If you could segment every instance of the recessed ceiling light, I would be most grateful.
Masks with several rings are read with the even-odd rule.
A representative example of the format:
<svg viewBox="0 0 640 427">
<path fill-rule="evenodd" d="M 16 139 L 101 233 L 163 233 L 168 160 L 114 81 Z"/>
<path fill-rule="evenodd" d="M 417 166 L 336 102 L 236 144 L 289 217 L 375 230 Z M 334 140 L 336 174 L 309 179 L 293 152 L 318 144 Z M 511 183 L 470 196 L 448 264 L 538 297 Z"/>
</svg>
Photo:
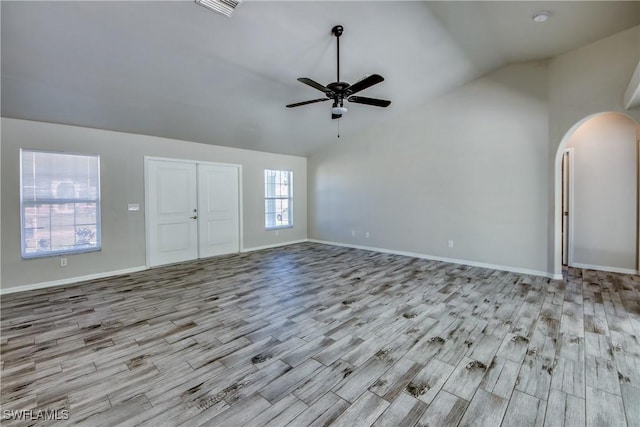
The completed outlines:
<svg viewBox="0 0 640 427">
<path fill-rule="evenodd" d="M 546 11 L 541 11 L 536 13 L 535 13 L 532 18 L 535 22 L 545 22 L 549 19 L 550 15 L 550 12 Z"/>
<path fill-rule="evenodd" d="M 240 2 L 240 0 L 195 0 L 195 4 L 196 3 L 204 7 L 228 17 L 230 17 L 234 10 Z"/>
</svg>

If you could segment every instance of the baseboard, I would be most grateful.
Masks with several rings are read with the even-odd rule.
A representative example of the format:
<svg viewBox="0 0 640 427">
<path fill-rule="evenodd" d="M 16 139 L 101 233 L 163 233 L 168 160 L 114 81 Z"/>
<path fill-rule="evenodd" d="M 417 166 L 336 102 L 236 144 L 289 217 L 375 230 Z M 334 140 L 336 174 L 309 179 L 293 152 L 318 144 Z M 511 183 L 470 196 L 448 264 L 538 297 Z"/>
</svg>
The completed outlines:
<svg viewBox="0 0 640 427">
<path fill-rule="evenodd" d="M 292 241 L 241 249 L 241 253 L 245 253 L 297 244 L 307 242 L 359 249 L 411 257 L 491 269 L 529 275 L 547 277 L 556 280 L 563 280 L 562 274 L 557 275 L 541 271 L 498 265 L 429 255 L 425 254 L 358 245 L 312 239 L 300 239 Z M 62 279 L 54 281 L 38 283 L 0 289 L 0 295 L 41 289 L 72 284 L 85 281 L 100 279 L 108 277 L 126 274 L 130 274 L 148 269 L 145 265 L 121 270 L 106 272 L 83 276 Z M 574 264 L 575 267 L 582 268 L 620 273 L 625 274 L 638 274 L 637 270 L 620 269 L 605 267 L 578 264 Z"/>
<path fill-rule="evenodd" d="M 356 245 L 334 242 L 312 239 L 308 239 L 309 242 L 358 249 L 366 250 L 383 253 L 412 257 L 422 259 L 438 261 L 471 266 L 497 270 L 522 274 L 546 277 L 554 279 L 562 279 L 561 275 L 557 276 L 544 271 L 540 271 L 520 268 L 507 266 L 484 263 L 472 261 L 457 259 L 435 256 L 424 254 L 411 252 L 392 250 L 381 248 Z"/>
<path fill-rule="evenodd" d="M 570 267 L 575 268 L 579 268 L 593 270 L 608 272 L 624 274 L 637 275 L 639 274 L 638 270 L 621 268 L 604 266 L 584 264 L 578 263 L 571 263 Z"/>
<path fill-rule="evenodd" d="M 262 250 L 275 248 L 292 245 L 295 244 L 303 243 L 309 241 L 308 239 L 300 239 L 298 240 L 282 242 L 274 244 L 259 246 L 248 248 L 244 248 L 241 250 L 241 254 L 242 253 L 252 252 Z"/>
<path fill-rule="evenodd" d="M 2 295 L 26 291 L 43 289 L 47 288 L 73 284 L 86 281 L 133 273 L 146 270 L 147 266 L 142 266 L 140 267 L 136 267 L 125 269 L 94 274 L 82 276 L 67 278 L 48 282 L 44 282 L 0 289 L 0 295 Z"/>
<path fill-rule="evenodd" d="M 120 270 L 94 274 L 83 276 L 67 278 L 48 282 L 44 282 L 5 288 L 0 288 L 0 295 L 22 292 L 26 291 L 43 289 L 53 287 L 67 285 L 85 281 L 100 279 L 113 276 L 128 274 L 145 270 L 152 267 L 141 266 Z M 301 239 L 299 240 L 283 242 L 275 244 L 249 248 L 242 248 L 242 253 L 274 248 L 300 243 L 304 243 L 308 239 Z"/>
</svg>

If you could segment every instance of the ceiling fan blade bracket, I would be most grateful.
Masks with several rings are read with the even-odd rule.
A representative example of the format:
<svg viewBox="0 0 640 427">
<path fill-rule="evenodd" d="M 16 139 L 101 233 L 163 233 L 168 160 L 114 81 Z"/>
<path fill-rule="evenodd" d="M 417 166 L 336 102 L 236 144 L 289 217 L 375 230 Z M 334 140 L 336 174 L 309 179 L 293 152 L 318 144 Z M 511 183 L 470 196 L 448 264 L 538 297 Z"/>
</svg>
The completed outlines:
<svg viewBox="0 0 640 427">
<path fill-rule="evenodd" d="M 381 99 L 355 96 L 352 96 L 348 98 L 349 103 L 350 102 L 381 107 L 386 107 L 390 105 L 391 101 Z"/>
<path fill-rule="evenodd" d="M 349 87 L 350 94 L 354 94 L 370 87 L 385 80 L 381 75 L 373 74 L 355 83 Z"/>
<path fill-rule="evenodd" d="M 306 101 L 300 102 L 286 105 L 286 108 L 291 108 L 309 104 L 320 102 L 328 101 L 330 99 L 326 98 L 319 98 L 321 99 L 317 99 Z"/>
<path fill-rule="evenodd" d="M 329 88 L 311 79 L 304 77 L 302 77 L 297 79 L 298 81 L 325 93 L 331 92 L 333 91 Z"/>
</svg>

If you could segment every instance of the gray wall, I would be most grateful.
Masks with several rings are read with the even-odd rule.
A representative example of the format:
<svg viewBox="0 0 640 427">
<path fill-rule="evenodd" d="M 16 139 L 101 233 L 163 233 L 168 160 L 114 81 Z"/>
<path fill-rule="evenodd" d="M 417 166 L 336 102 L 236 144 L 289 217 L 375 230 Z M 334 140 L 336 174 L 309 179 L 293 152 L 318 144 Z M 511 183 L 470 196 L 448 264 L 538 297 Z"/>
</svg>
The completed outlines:
<svg viewBox="0 0 640 427">
<path fill-rule="evenodd" d="M 573 148 L 573 208 L 572 212 L 573 224 L 573 265 L 580 264 L 584 266 L 605 267 L 635 271 L 637 259 L 637 183 L 638 172 L 637 163 L 636 123 L 624 115 L 616 113 L 607 113 L 592 118 L 580 126 L 572 135 L 566 148 Z"/>
<path fill-rule="evenodd" d="M 416 110 L 403 118 L 381 124 L 354 138 L 342 138 L 330 148 L 309 157 L 309 238 L 505 266 L 544 273 L 547 269 L 546 245 L 547 225 L 548 150 L 547 67 L 543 61 L 509 66 L 464 86 Z M 454 240 L 454 248 L 448 248 L 448 240 Z"/>
<path fill-rule="evenodd" d="M 560 257 L 561 250 L 560 225 L 560 158 L 556 156 L 564 147 L 574 127 L 591 115 L 604 112 L 623 112 L 636 121 L 640 121 L 640 110 L 625 111 L 623 103 L 624 94 L 640 58 L 640 25 L 553 58 L 549 65 L 549 138 L 549 184 L 548 195 L 551 208 L 548 214 L 549 227 L 548 240 L 549 272 L 559 273 L 561 268 Z"/>
<path fill-rule="evenodd" d="M 144 174 L 144 156 L 152 156 L 238 164 L 242 164 L 244 238 L 243 245 L 245 249 L 307 238 L 306 158 L 288 156 L 116 132 L 3 118 L 1 151 L 2 169 L 1 196 L 2 201 L 1 246 L 2 255 L 1 286 L 7 288 L 140 267 L 145 265 Z M 68 267 L 59 267 L 59 257 L 22 260 L 20 245 L 19 148 L 26 148 L 99 154 L 101 159 L 102 223 L 102 251 L 68 256 Z M 264 168 L 294 170 L 294 229 L 280 229 L 278 233 L 264 230 Z M 141 203 L 141 212 L 127 212 L 127 203 Z"/>
<path fill-rule="evenodd" d="M 523 64 L 506 67 L 429 103 L 408 116 L 375 126 L 370 131 L 348 140 L 344 138 L 328 149 L 309 157 L 309 238 L 387 249 L 553 274 L 560 274 L 560 164 L 556 156 L 562 149 L 574 127 L 593 114 L 610 111 L 622 112 L 638 122 L 640 110 L 624 112 L 623 95 L 640 57 L 640 25 L 558 56 L 546 63 Z M 454 240 L 454 248 L 447 248 L 447 240 Z M 637 226 L 625 231 L 633 236 Z"/>
<path fill-rule="evenodd" d="M 307 187 L 305 159 L 128 134 L 7 119 L 2 119 L 1 275 L 3 288 L 144 266 L 144 214 L 126 212 L 126 203 L 143 202 L 143 155 L 147 155 L 244 164 L 244 248 L 248 248 L 306 238 L 307 192 L 309 199 L 309 237 L 319 239 L 511 267 L 539 272 L 558 272 L 559 246 L 559 165 L 555 157 L 570 129 L 589 115 L 606 111 L 623 111 L 623 93 L 640 58 L 640 25 L 552 59 L 549 63 L 531 63 L 508 66 L 425 105 L 399 119 L 377 125 L 354 138 L 341 138 L 336 144 L 309 157 L 309 183 Z M 103 159 L 103 252 L 69 256 L 69 267 L 60 269 L 57 257 L 27 261 L 20 260 L 19 229 L 18 149 L 22 147 L 99 153 Z M 262 170 L 269 167 L 294 169 L 296 228 L 275 233 L 263 231 Z M 640 110 L 625 113 L 635 120 L 640 119 Z M 447 240 L 454 240 L 454 248 L 447 247 Z"/>
</svg>

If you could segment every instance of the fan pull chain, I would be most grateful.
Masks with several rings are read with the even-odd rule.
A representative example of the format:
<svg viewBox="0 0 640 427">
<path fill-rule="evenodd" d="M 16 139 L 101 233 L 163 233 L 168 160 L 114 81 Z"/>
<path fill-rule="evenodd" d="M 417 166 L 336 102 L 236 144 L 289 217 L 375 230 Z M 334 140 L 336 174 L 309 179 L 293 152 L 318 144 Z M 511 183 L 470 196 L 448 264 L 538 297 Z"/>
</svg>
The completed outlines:
<svg viewBox="0 0 640 427">
<path fill-rule="evenodd" d="M 337 120 L 338 130 L 337 137 L 339 140 L 340 136 L 340 119 Z"/>
</svg>

